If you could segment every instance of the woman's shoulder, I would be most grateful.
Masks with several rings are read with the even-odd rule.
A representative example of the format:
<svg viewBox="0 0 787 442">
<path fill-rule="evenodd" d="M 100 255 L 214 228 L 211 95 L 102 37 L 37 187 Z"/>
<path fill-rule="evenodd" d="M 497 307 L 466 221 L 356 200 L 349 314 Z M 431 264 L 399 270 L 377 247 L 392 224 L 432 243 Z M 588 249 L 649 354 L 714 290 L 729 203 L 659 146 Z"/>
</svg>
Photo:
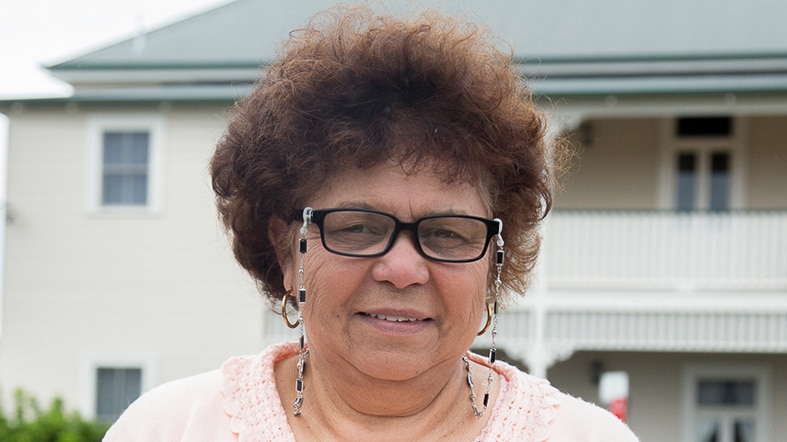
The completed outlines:
<svg viewBox="0 0 787 442">
<path fill-rule="evenodd" d="M 284 343 L 270 346 L 261 354 L 255 357 L 230 358 L 222 367 L 222 383 L 221 388 L 224 399 L 224 411 L 229 418 L 232 431 L 240 436 L 245 436 L 246 440 L 292 440 L 292 434 L 275 383 L 274 366 L 276 362 L 299 353 L 297 343 Z"/>
<path fill-rule="evenodd" d="M 219 369 L 204 373 L 168 382 L 158 386 L 145 393 L 132 403 L 112 426 L 105 436 L 104 441 L 182 440 L 187 431 L 199 431 L 198 426 L 207 430 L 213 426 L 221 424 L 222 408 L 222 396 L 220 391 L 221 375 Z"/>
<path fill-rule="evenodd" d="M 487 433 L 491 439 L 506 440 L 526 440 L 543 441 L 548 440 L 571 441 L 611 441 L 632 442 L 638 440 L 626 425 L 606 410 L 560 391 L 545 380 L 530 375 L 502 362 L 497 369 L 502 379 L 500 396 L 493 411 L 493 416 L 490 420 L 490 427 L 497 425 L 497 429 Z"/>
<path fill-rule="evenodd" d="M 148 391 L 131 404 L 106 434 L 104 441 L 194 440 L 234 440 L 234 434 L 249 431 L 273 420 L 285 419 L 282 409 L 281 416 L 274 411 L 281 408 L 273 376 L 273 366 L 275 362 L 287 356 L 291 350 L 292 344 L 281 344 L 269 347 L 260 354 L 230 358 L 219 369 L 165 383 Z M 259 410 L 272 410 L 269 416 L 262 416 Z M 270 406 L 259 407 L 261 403 L 269 403 Z"/>
<path fill-rule="evenodd" d="M 634 442 L 638 440 L 632 431 L 618 418 L 606 410 L 596 405 L 564 393 L 560 393 L 560 404 L 551 426 L 551 435 L 555 440 L 568 441 L 576 440 L 587 441 Z"/>
</svg>

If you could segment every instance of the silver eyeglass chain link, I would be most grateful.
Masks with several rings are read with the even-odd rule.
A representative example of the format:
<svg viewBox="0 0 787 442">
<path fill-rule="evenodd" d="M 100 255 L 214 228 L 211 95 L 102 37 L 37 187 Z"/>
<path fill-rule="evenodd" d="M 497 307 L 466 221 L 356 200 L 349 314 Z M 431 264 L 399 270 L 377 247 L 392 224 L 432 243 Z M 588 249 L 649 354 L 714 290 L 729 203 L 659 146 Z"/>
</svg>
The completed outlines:
<svg viewBox="0 0 787 442">
<path fill-rule="evenodd" d="M 297 364 L 296 397 L 293 406 L 293 411 L 295 416 L 300 415 L 303 398 L 304 383 L 303 378 L 306 363 L 305 358 L 308 354 L 308 349 L 306 348 L 303 312 L 303 305 L 306 301 L 305 276 L 305 257 L 307 250 L 307 244 L 306 235 L 311 222 L 313 209 L 307 206 L 303 211 L 303 224 L 300 229 L 299 250 L 300 260 L 299 273 L 298 305 L 299 341 L 299 352 Z"/>
<path fill-rule="evenodd" d="M 494 218 L 499 225 L 496 243 L 497 247 L 495 260 L 496 273 L 494 283 L 494 289 L 495 295 L 492 318 L 491 340 L 488 360 L 489 364 L 486 391 L 484 395 L 481 410 L 477 406 L 470 361 L 466 355 L 463 355 L 462 359 L 466 366 L 467 374 L 467 381 L 471 391 L 470 395 L 472 410 L 475 416 L 479 418 L 483 416 L 489 405 L 492 384 L 494 380 L 494 371 L 493 367 L 496 360 L 496 341 L 498 318 L 498 304 L 502 283 L 502 270 L 505 258 L 504 243 L 502 236 L 503 221 L 498 218 Z"/>
</svg>

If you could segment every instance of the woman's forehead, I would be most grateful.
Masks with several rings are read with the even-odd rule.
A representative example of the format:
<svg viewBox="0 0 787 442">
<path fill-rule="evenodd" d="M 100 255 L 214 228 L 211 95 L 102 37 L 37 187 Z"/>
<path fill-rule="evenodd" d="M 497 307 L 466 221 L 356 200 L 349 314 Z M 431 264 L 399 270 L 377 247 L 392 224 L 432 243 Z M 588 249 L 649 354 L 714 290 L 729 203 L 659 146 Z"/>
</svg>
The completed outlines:
<svg viewBox="0 0 787 442">
<path fill-rule="evenodd" d="M 400 213 L 404 212 L 420 216 L 424 214 L 454 212 L 485 216 L 489 215 L 488 197 L 479 183 L 472 183 L 466 180 L 448 180 L 432 168 L 406 169 L 396 162 L 389 162 L 368 168 L 348 168 L 336 173 L 324 182 L 307 203 L 317 208 L 340 207 L 366 208 Z"/>
</svg>

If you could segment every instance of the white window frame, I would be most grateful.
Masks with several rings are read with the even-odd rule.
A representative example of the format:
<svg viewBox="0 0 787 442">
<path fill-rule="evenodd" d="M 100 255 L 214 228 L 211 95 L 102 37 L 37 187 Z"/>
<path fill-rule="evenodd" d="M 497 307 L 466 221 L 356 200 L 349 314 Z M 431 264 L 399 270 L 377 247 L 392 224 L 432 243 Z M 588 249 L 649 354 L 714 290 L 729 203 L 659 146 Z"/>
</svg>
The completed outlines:
<svg viewBox="0 0 787 442">
<path fill-rule="evenodd" d="M 765 442 L 770 441 L 770 434 L 771 418 L 770 411 L 772 406 L 771 387 L 771 377 L 769 369 L 763 365 L 743 364 L 732 361 L 721 361 L 713 364 L 707 364 L 689 365 L 685 367 L 683 377 L 683 406 L 684 412 L 683 433 L 683 440 L 693 442 L 696 434 L 698 419 L 697 389 L 699 380 L 712 379 L 724 380 L 729 379 L 753 379 L 756 384 L 756 402 L 753 408 L 756 425 L 756 442 Z"/>
<path fill-rule="evenodd" d="M 88 116 L 87 163 L 86 167 L 87 173 L 86 200 L 87 212 L 97 214 L 122 214 L 157 213 L 161 211 L 163 191 L 163 160 L 164 118 L 159 114 L 103 114 Z M 131 132 L 133 131 L 149 133 L 149 157 L 148 170 L 147 197 L 145 205 L 104 205 L 102 200 L 103 186 L 103 135 L 108 132 Z"/>
<path fill-rule="evenodd" d="M 681 137 L 677 134 L 678 117 L 663 119 L 662 128 L 662 154 L 659 166 L 659 192 L 658 196 L 659 208 L 663 210 L 675 210 L 677 206 L 676 195 L 676 167 L 677 153 L 685 151 L 694 151 L 701 155 L 708 155 L 711 151 L 720 149 L 730 154 L 730 193 L 729 210 L 745 209 L 746 181 L 745 173 L 747 161 L 745 145 L 748 128 L 747 119 L 740 117 L 730 116 L 732 132 L 730 136 L 719 136 L 705 137 L 701 136 Z M 700 197 L 707 203 L 706 189 L 699 189 Z M 707 207 L 699 206 L 700 211 Z M 707 183 L 700 183 L 701 188 Z"/>
<path fill-rule="evenodd" d="M 97 375 L 99 368 L 121 369 L 128 368 L 136 368 L 141 369 L 141 395 L 151 389 L 157 383 L 157 358 L 151 354 L 100 354 L 90 353 L 81 355 L 79 387 L 80 395 L 79 408 L 80 414 L 94 420 L 96 416 Z"/>
</svg>

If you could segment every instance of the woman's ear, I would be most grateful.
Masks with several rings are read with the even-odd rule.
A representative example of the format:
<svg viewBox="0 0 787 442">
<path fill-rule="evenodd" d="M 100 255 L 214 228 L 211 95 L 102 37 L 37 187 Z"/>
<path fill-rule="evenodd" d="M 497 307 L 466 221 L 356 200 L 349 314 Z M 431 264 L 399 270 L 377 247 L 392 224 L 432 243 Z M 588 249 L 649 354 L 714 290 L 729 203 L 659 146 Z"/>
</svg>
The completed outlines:
<svg viewBox="0 0 787 442">
<path fill-rule="evenodd" d="M 269 239 L 276 252 L 277 260 L 283 275 L 284 279 L 283 283 L 285 288 L 291 285 L 294 275 L 292 268 L 292 232 L 288 223 L 279 217 L 273 216 L 270 220 L 268 226 L 268 231 Z"/>
</svg>

